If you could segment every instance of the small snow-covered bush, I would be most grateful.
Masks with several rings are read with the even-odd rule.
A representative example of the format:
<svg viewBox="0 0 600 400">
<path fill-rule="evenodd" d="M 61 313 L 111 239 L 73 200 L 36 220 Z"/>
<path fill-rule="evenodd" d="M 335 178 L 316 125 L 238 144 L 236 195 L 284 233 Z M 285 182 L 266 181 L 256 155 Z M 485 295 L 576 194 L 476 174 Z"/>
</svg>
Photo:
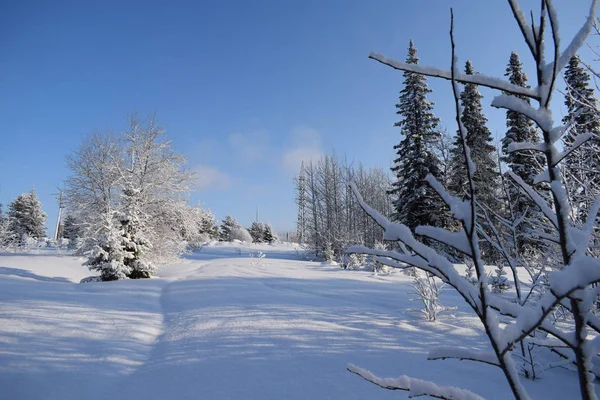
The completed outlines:
<svg viewBox="0 0 600 400">
<path fill-rule="evenodd" d="M 251 262 L 254 267 L 259 266 L 264 258 L 266 258 L 266 254 L 261 251 L 257 251 L 256 253 L 250 253 L 249 256 L 251 258 Z"/>
<path fill-rule="evenodd" d="M 491 276 L 489 280 L 493 293 L 503 293 L 510 289 L 511 286 L 506 276 L 507 274 L 502 265 L 499 265 L 495 271 L 495 275 Z"/>
<path fill-rule="evenodd" d="M 419 296 L 418 300 L 423 303 L 423 307 L 420 311 L 424 314 L 428 321 L 436 321 L 438 315 L 442 312 L 457 309 L 445 307 L 440 303 L 440 295 L 443 290 L 443 283 L 437 281 L 435 277 L 431 274 L 426 272 L 422 272 L 412 267 L 414 271 L 414 278 L 411 286 L 416 290 L 416 292 Z"/>
<path fill-rule="evenodd" d="M 229 238 L 228 236 L 229 241 L 240 240 L 238 241 L 249 243 L 253 243 L 253 241 L 252 237 L 249 232 L 245 228 L 240 226 L 236 226 L 231 229 L 229 233 Z"/>
</svg>

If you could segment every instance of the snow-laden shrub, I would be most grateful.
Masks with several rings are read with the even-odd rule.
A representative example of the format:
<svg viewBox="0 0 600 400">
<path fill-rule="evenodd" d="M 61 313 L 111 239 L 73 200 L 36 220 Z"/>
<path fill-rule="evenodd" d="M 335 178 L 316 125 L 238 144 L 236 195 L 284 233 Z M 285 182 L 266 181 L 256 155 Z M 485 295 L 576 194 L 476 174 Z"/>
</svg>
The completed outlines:
<svg viewBox="0 0 600 400">
<path fill-rule="evenodd" d="M 414 271 L 414 278 L 411 284 L 419 298 L 414 300 L 422 301 L 423 306 L 420 311 L 424 314 L 428 321 L 435 321 L 441 312 L 457 309 L 445 307 L 440 303 L 440 295 L 443 290 L 444 285 L 436 279 L 433 275 L 426 272 L 422 272 L 412 267 Z"/>
<path fill-rule="evenodd" d="M 346 265 L 345 269 L 352 270 L 356 270 L 363 269 L 366 265 L 366 256 L 363 254 L 350 254 L 347 258 Z"/>
<path fill-rule="evenodd" d="M 235 226 L 237 227 L 233 227 L 229 232 L 229 235 L 228 240 L 231 241 L 238 240 L 242 242 L 249 243 L 253 243 L 253 241 L 252 237 L 248 231 L 248 230 L 243 227 L 239 226 Z"/>
</svg>

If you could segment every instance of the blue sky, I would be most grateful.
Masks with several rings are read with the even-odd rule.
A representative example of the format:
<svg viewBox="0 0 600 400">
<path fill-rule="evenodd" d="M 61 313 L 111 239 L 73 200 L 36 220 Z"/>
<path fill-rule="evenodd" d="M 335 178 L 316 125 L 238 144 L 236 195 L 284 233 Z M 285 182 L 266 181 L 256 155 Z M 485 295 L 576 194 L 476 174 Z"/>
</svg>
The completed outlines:
<svg viewBox="0 0 600 400">
<path fill-rule="evenodd" d="M 188 158 L 189 166 L 198 171 L 198 187 L 192 198 L 210 208 L 219 219 L 228 214 L 249 225 L 259 207 L 262 220 L 271 222 L 278 231 L 293 230 L 296 214 L 292 181 L 301 160 L 335 149 L 336 153 L 371 166 L 388 168 L 394 155 L 392 147 L 401 139 L 395 124 L 395 107 L 403 75 L 366 58 L 373 50 L 404 61 L 409 39 L 414 40 L 422 64 L 446 67 L 450 59 L 448 32 L 450 6 L 454 7 L 457 50 L 460 62 L 471 59 L 477 71 L 502 76 L 511 50 L 519 52 L 528 69 L 532 67 L 505 0 L 404 1 L 396 0 L 326 0 L 94 1 L 3 1 L 0 8 L 0 203 L 5 205 L 34 186 L 53 225 L 58 209 L 53 195 L 68 173 L 64 159 L 91 131 L 124 130 L 129 113 L 156 114 L 177 149 Z M 559 1 L 555 4 L 560 13 L 562 37 L 567 41 L 584 20 L 588 5 L 587 0 Z M 429 80 L 436 113 L 451 133 L 455 128 L 448 81 Z M 499 136 L 504 132 L 504 112 L 486 108 L 490 129 Z M 522 1 L 523 9 L 537 8 L 539 1 Z M 491 92 L 482 89 L 486 106 L 491 100 Z M 555 112 L 564 112 L 559 94 Z"/>
</svg>

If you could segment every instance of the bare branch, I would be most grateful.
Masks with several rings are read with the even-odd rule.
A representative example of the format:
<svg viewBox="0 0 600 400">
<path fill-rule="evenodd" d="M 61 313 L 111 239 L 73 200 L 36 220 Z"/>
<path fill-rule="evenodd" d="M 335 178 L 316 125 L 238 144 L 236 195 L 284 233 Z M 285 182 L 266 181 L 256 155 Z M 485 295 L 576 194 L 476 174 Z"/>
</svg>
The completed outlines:
<svg viewBox="0 0 600 400">
<path fill-rule="evenodd" d="M 448 347 L 439 347 L 431 350 L 428 355 L 428 360 L 436 360 L 453 359 L 474 361 L 500 367 L 497 356 L 493 353 L 489 352 L 480 352 L 464 349 Z"/>
</svg>

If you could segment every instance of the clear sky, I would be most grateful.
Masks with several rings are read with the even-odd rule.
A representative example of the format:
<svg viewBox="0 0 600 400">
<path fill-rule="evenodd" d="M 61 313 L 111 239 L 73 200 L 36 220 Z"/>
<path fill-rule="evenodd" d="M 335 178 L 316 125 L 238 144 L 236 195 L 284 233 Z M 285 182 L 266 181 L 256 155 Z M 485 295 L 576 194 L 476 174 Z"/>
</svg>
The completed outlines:
<svg viewBox="0 0 600 400">
<path fill-rule="evenodd" d="M 402 86 L 402 74 L 366 58 L 371 50 L 404 61 L 409 39 L 414 40 L 422 65 L 449 66 L 449 8 L 454 6 L 457 52 L 461 63 L 471 58 L 477 71 L 502 76 L 512 49 L 520 53 L 530 73 L 531 63 L 505 0 L 296 0 L 98 1 L 0 1 L 0 202 L 5 205 L 34 186 L 53 225 L 58 211 L 54 194 L 68 173 L 64 159 L 91 131 L 124 130 L 128 114 L 136 111 L 142 116 L 155 112 L 177 149 L 187 157 L 190 166 L 198 171 L 198 186 L 192 198 L 210 208 L 219 219 L 230 213 L 246 226 L 253 220 L 258 206 L 262 221 L 270 221 L 278 231 L 293 230 L 296 216 L 292 181 L 302 160 L 333 150 L 367 166 L 389 167 L 394 154 L 392 146 L 400 141 L 394 105 Z M 569 40 L 586 16 L 588 0 L 556 0 L 564 41 Z M 449 82 L 429 79 L 435 111 L 450 132 L 455 132 Z M 490 129 L 499 136 L 504 132 L 504 112 L 486 108 Z M 522 8 L 538 7 L 539 1 L 522 1 Z M 482 89 L 486 106 L 492 100 L 491 92 Z M 555 112 L 564 112 L 559 94 Z"/>
</svg>

